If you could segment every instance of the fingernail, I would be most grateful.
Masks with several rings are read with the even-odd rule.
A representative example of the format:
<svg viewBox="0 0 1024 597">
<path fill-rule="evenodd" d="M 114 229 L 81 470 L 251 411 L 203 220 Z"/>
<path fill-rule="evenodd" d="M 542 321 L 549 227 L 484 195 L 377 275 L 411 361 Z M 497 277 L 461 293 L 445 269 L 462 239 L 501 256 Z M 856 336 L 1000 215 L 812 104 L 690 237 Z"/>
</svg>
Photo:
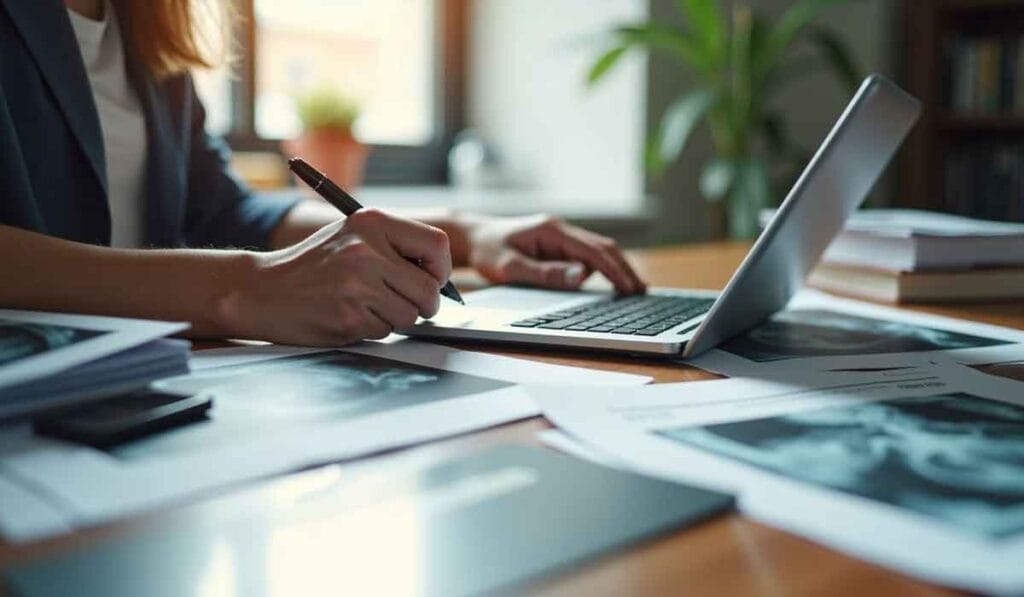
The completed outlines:
<svg viewBox="0 0 1024 597">
<path fill-rule="evenodd" d="M 565 268 L 564 275 L 566 284 L 573 285 L 579 282 L 584 272 L 584 267 L 580 264 L 572 264 Z"/>
</svg>

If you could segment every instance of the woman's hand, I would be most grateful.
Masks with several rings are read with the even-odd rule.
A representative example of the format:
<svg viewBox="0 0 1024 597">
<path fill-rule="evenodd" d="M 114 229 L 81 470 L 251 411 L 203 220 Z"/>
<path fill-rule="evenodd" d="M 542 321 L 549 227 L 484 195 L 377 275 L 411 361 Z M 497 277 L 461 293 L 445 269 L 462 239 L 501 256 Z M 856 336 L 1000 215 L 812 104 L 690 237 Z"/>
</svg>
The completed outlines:
<svg viewBox="0 0 1024 597">
<path fill-rule="evenodd" d="M 463 224 L 462 229 L 466 242 L 467 262 L 492 283 L 518 283 L 557 289 L 576 290 L 595 271 L 599 271 L 612 282 L 618 292 L 625 294 L 645 293 L 647 287 L 628 262 L 614 240 L 546 216 L 532 216 L 519 218 L 474 218 Z"/>
<path fill-rule="evenodd" d="M 363 339 L 382 339 L 394 330 L 411 326 L 419 316 L 432 317 L 439 309 L 439 289 L 449 278 L 452 265 L 447 235 L 439 229 L 372 209 L 365 209 L 321 229 L 296 245 L 274 252 L 256 255 L 252 273 L 238 290 L 225 299 L 222 311 L 239 337 L 257 338 L 287 344 L 318 346 L 339 346 Z"/>
</svg>

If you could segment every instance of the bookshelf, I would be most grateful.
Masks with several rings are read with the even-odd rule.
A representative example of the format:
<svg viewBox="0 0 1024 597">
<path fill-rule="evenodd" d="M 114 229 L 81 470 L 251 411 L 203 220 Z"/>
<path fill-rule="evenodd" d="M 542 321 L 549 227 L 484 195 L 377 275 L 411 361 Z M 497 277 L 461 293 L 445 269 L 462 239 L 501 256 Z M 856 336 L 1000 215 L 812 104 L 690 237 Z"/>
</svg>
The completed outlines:
<svg viewBox="0 0 1024 597">
<path fill-rule="evenodd" d="M 901 10 L 906 53 L 903 57 L 903 80 L 909 91 L 923 100 L 923 117 L 908 141 L 900 166 L 900 205 L 1000 220 L 1024 221 L 1024 0 L 904 0 Z"/>
</svg>

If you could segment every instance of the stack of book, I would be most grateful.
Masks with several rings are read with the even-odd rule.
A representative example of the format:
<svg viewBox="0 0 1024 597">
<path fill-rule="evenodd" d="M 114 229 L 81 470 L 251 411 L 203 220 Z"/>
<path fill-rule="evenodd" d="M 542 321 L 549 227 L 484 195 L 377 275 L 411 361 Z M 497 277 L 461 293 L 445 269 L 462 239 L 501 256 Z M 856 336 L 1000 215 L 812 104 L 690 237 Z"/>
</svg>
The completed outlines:
<svg viewBox="0 0 1024 597">
<path fill-rule="evenodd" d="M 1024 297 L 1024 224 L 985 221 L 928 211 L 876 209 L 859 211 L 851 217 L 842 233 L 833 241 L 808 281 L 811 286 L 839 294 L 885 302 L 955 302 L 1008 300 Z M 772 216 L 771 210 L 761 214 L 763 224 Z"/>
</svg>

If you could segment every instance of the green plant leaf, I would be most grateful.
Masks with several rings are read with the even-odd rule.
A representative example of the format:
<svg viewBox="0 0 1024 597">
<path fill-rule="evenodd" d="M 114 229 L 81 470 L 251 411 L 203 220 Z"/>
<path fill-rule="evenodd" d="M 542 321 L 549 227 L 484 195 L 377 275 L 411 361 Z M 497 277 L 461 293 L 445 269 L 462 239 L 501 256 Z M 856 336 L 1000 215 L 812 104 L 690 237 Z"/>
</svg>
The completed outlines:
<svg viewBox="0 0 1024 597">
<path fill-rule="evenodd" d="M 664 173 L 666 164 L 661 158 L 659 152 L 662 137 L 660 128 L 652 132 L 645 144 L 644 153 L 644 162 L 648 171 L 655 175 L 659 176 Z"/>
<path fill-rule="evenodd" d="M 803 28 L 807 26 L 827 7 L 847 0 L 802 0 L 792 5 L 778 20 L 769 35 L 759 59 L 761 66 L 761 71 L 765 72 L 778 62 Z"/>
<path fill-rule="evenodd" d="M 752 41 L 751 37 L 753 24 L 752 12 L 748 6 L 736 5 L 733 12 L 732 57 L 731 56 L 732 76 L 731 117 L 734 130 L 741 131 L 746 130 L 751 119 L 751 114 L 753 107 L 754 75 L 753 70 Z M 741 145 L 743 140 L 737 139 L 737 145 Z"/>
<path fill-rule="evenodd" d="M 640 25 L 624 26 L 616 28 L 615 33 L 621 44 L 645 46 L 649 49 L 663 51 L 678 59 L 684 64 L 701 73 L 706 74 L 713 72 L 713 67 L 708 62 L 698 42 L 689 34 L 685 31 L 675 27 L 653 23 L 648 23 Z"/>
<path fill-rule="evenodd" d="M 851 94 L 857 90 L 863 78 L 862 72 L 856 64 L 848 47 L 836 33 L 822 27 L 811 26 L 803 32 L 809 42 L 815 46 L 826 63 L 830 66 L 832 71 Z"/>
<path fill-rule="evenodd" d="M 602 54 L 595 62 L 588 73 L 587 80 L 588 85 L 593 85 L 600 81 L 621 59 L 630 48 L 626 45 L 622 45 L 611 49 Z"/>
<path fill-rule="evenodd" d="M 716 158 L 707 164 L 703 169 L 699 183 L 701 193 L 704 198 L 711 202 L 716 202 L 727 196 L 734 186 L 738 169 L 734 161 L 722 158 Z"/>
<path fill-rule="evenodd" d="M 721 66 L 728 41 L 727 25 L 718 0 L 677 0 L 677 6 L 688 22 L 691 31 L 701 42 L 706 60 L 712 67 Z"/>
<path fill-rule="evenodd" d="M 686 144 L 693 130 L 717 99 L 717 93 L 707 89 L 698 89 L 683 95 L 669 106 L 662 119 L 658 135 L 657 158 L 662 163 L 667 163 L 676 159 Z"/>
</svg>

